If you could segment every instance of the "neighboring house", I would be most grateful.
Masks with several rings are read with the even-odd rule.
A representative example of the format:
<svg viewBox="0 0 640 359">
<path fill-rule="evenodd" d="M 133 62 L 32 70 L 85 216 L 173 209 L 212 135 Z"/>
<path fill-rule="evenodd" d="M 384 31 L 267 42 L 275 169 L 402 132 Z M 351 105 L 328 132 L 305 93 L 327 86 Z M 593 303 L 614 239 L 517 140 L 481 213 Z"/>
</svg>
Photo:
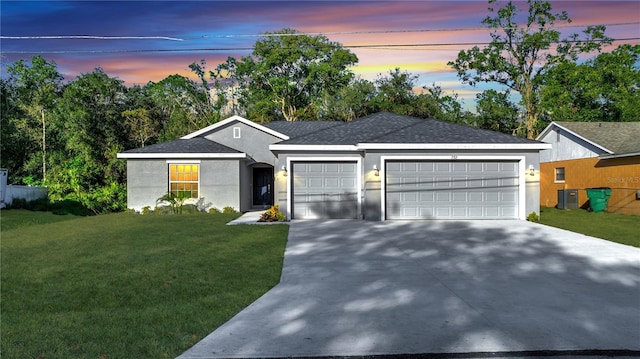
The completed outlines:
<svg viewBox="0 0 640 359">
<path fill-rule="evenodd" d="M 278 204 L 288 219 L 347 218 L 373 220 L 400 219 L 524 219 L 531 212 L 539 212 L 539 152 L 551 145 L 504 134 L 430 119 L 422 119 L 382 112 L 348 122 L 273 122 L 262 125 L 238 116 L 234 116 L 177 140 L 122 152 L 117 157 L 127 159 L 128 207 L 136 210 L 155 205 L 155 200 L 167 192 L 187 191 L 200 208 L 231 206 L 243 212 Z"/>
<path fill-rule="evenodd" d="M 608 187 L 612 189 L 607 208 L 609 212 L 628 214 L 640 214 L 640 122 L 552 122 L 536 139 L 553 145 L 551 149 L 542 151 L 540 156 L 541 166 L 541 205 L 551 207 L 558 205 L 558 190 L 577 190 L 578 206 L 584 208 L 589 207 L 586 188 Z"/>
</svg>

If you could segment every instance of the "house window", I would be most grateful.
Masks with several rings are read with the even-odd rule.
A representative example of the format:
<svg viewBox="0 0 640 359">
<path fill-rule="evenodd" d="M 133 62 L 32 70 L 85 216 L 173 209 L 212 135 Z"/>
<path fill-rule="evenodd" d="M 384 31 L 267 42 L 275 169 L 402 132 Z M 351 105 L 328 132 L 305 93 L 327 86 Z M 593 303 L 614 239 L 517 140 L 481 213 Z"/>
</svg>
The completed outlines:
<svg viewBox="0 0 640 359">
<path fill-rule="evenodd" d="M 555 168 L 555 182 L 558 183 L 564 183 L 565 181 L 565 168 L 563 167 L 557 167 L 559 168 Z"/>
<path fill-rule="evenodd" d="M 241 138 L 241 128 L 239 127 L 234 127 L 233 130 L 233 137 L 234 139 L 238 139 Z"/>
<path fill-rule="evenodd" d="M 169 190 L 173 195 L 185 194 L 190 198 L 198 198 L 199 186 L 199 164 L 169 164 Z"/>
</svg>

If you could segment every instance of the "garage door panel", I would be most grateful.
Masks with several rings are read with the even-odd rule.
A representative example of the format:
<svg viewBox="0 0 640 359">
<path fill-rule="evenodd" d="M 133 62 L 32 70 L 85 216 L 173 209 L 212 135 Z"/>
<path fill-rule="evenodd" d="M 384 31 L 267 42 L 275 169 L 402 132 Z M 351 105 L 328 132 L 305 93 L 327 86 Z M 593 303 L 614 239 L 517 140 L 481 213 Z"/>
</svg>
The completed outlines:
<svg viewBox="0 0 640 359">
<path fill-rule="evenodd" d="M 297 219 L 336 218 L 357 218 L 358 189 L 356 176 L 357 172 L 356 162 L 292 162 L 292 218 Z"/>
<path fill-rule="evenodd" d="M 492 161 L 388 161 L 386 165 L 386 219 L 465 218 L 518 218 L 519 183 L 518 162 Z"/>
</svg>

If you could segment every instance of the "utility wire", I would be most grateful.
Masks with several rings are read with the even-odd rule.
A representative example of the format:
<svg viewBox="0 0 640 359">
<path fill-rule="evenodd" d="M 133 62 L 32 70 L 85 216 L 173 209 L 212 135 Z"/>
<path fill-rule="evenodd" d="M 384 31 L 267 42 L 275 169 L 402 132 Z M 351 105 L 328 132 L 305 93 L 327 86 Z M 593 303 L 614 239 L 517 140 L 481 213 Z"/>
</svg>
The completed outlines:
<svg viewBox="0 0 640 359">
<path fill-rule="evenodd" d="M 231 51 L 244 51 L 253 50 L 253 47 L 236 47 L 218 48 L 215 47 L 211 48 L 196 48 L 174 49 L 120 49 L 98 50 L 53 50 L 31 51 L 1 51 L 5 54 L 86 54 L 109 53 L 139 53 L 196 52 L 208 52 Z M 492 43 L 488 42 L 465 42 L 463 43 L 432 43 L 410 44 L 381 44 L 359 45 L 343 45 L 342 48 L 373 49 L 389 49 L 431 47 L 458 46 L 465 46 L 488 45 Z M 611 39 L 612 42 L 628 41 L 635 40 L 640 40 L 640 37 L 628 38 Z M 567 42 L 574 43 L 582 41 L 582 40 L 567 41 Z M 565 43 L 563 42 L 553 42 L 556 44 Z M 597 40 L 602 43 L 605 40 Z"/>
<path fill-rule="evenodd" d="M 409 33 L 442 32 L 456 32 L 482 30 L 486 30 L 486 27 L 476 27 L 474 28 L 459 28 L 447 29 L 443 28 L 435 29 L 411 29 L 389 30 L 342 31 L 305 33 L 301 32 L 293 33 L 273 33 L 251 34 L 233 34 L 211 35 L 203 35 L 199 37 L 190 37 L 180 38 L 164 36 L 109 36 L 87 35 L 55 35 L 33 36 L 6 36 L 0 35 L 0 39 L 17 40 L 63 39 L 86 39 L 109 40 L 158 40 L 181 41 L 206 38 L 232 38 L 255 37 L 278 37 L 301 36 L 336 35 L 355 35 L 378 34 Z M 640 20 L 633 22 L 624 22 L 600 24 L 558 25 L 553 28 L 584 27 L 602 25 L 610 27 L 614 26 L 635 25 L 640 24 Z M 514 30 L 519 27 L 513 27 Z"/>
<path fill-rule="evenodd" d="M 0 36 L 0 39 L 23 40 L 46 39 L 87 39 L 110 40 L 161 40 L 180 41 L 184 41 L 184 39 L 171 37 L 159 36 L 105 36 L 83 35 L 48 35 L 46 36 Z"/>
<path fill-rule="evenodd" d="M 202 38 L 230 38 L 253 37 L 277 37 L 300 36 L 304 35 L 308 36 L 329 35 L 352 35 L 375 34 L 408 33 L 441 32 L 456 32 L 482 30 L 487 30 L 487 27 L 477 27 L 473 28 L 461 28 L 447 29 L 443 28 L 439 29 L 423 29 L 401 30 L 376 30 L 354 31 L 321 32 L 307 33 L 274 33 L 252 34 L 237 34 L 215 35 L 203 35 Z M 553 28 L 562 28 L 583 27 L 603 25 L 609 27 L 615 26 L 634 25 L 640 24 L 640 20 L 633 22 L 625 22 L 601 24 L 589 24 L 561 25 L 553 26 Z M 517 29 L 521 27 L 512 27 L 509 29 Z"/>
</svg>

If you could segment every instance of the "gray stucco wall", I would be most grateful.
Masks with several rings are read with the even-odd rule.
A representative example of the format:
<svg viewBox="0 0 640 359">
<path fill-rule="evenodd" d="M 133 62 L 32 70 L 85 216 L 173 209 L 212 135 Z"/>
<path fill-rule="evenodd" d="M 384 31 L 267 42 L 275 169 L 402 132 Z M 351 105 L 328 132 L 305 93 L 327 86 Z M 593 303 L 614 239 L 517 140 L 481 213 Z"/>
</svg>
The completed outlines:
<svg viewBox="0 0 640 359">
<path fill-rule="evenodd" d="M 154 208 L 156 204 L 156 199 L 167 193 L 168 187 L 168 166 L 166 160 L 162 159 L 158 160 L 147 160 L 129 159 L 127 162 L 127 207 L 139 211 L 146 206 Z"/>
<path fill-rule="evenodd" d="M 228 125 L 204 137 L 224 145 L 246 153 L 252 159 L 256 162 L 267 163 L 265 164 L 273 165 L 275 161 L 275 156 L 269 150 L 269 145 L 281 141 L 281 139 L 240 122 L 233 122 Z M 234 128 L 239 128 L 240 138 L 234 138 Z"/>
<path fill-rule="evenodd" d="M 240 179 L 240 168 L 244 166 L 243 162 L 236 159 L 222 159 L 218 160 L 205 160 L 201 161 L 200 196 L 207 208 L 214 207 L 220 209 L 226 206 L 230 206 L 237 210 L 241 210 Z"/>
<path fill-rule="evenodd" d="M 213 160 L 200 160 L 200 189 L 198 202 L 199 206 L 206 209 L 213 207 L 220 209 L 226 206 L 231 206 L 237 210 L 241 209 L 240 192 L 240 168 L 245 166 L 243 162 L 237 159 L 217 159 Z M 194 160 L 183 160 L 177 159 L 173 160 L 160 159 L 156 160 L 130 159 L 127 162 L 127 207 L 139 211 L 146 206 L 153 208 L 156 206 L 156 199 L 168 192 L 168 173 L 169 163 L 194 163 Z M 190 200 L 186 202 L 195 204 L 196 200 Z"/>
</svg>

